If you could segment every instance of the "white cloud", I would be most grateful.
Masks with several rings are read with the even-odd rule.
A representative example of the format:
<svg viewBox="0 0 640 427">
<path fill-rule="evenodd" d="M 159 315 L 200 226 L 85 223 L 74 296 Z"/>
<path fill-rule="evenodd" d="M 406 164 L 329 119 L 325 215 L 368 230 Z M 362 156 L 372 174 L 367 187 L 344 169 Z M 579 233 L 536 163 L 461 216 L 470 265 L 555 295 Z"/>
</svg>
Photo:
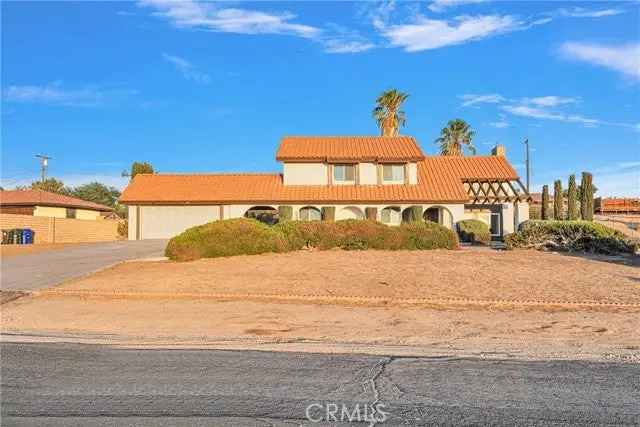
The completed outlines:
<svg viewBox="0 0 640 427">
<path fill-rule="evenodd" d="M 501 129 L 509 127 L 510 125 L 507 121 L 503 120 L 499 120 L 501 121 L 494 122 L 490 122 L 489 125 L 493 127 Z"/>
<path fill-rule="evenodd" d="M 375 48 L 375 44 L 365 41 L 344 40 L 340 39 L 328 39 L 323 42 L 325 48 L 325 52 L 332 53 L 357 53 L 366 51 Z"/>
<path fill-rule="evenodd" d="M 59 82 L 55 82 L 44 86 L 34 85 L 12 85 L 7 87 L 3 92 L 3 97 L 6 102 L 21 103 L 30 103 L 47 104 L 78 107 L 94 107 L 102 105 L 108 101 L 118 98 L 136 94 L 136 91 L 110 89 L 112 90 L 102 90 L 96 87 L 86 87 L 78 89 L 73 89 L 63 88 Z"/>
<path fill-rule="evenodd" d="M 504 102 L 505 98 L 498 94 L 465 94 L 458 97 L 463 100 L 462 106 L 466 107 L 485 103 L 494 104 Z"/>
<path fill-rule="evenodd" d="M 460 16 L 451 21 L 429 19 L 422 16 L 417 16 L 414 23 L 399 25 L 392 25 L 381 29 L 382 34 L 395 46 L 403 48 L 406 52 L 414 52 L 432 49 L 474 41 L 516 30 L 522 28 L 522 23 L 512 16 L 487 15 L 485 16 Z"/>
<path fill-rule="evenodd" d="M 269 13 L 253 10 L 234 8 L 219 8 L 217 4 L 200 2 L 189 0 L 180 1 L 164 0 L 143 0 L 138 3 L 145 7 L 151 7 L 156 10 L 155 15 L 166 18 L 177 27 L 198 29 L 210 31 L 246 34 L 285 34 L 307 38 L 312 38 L 317 36 L 321 33 L 320 29 L 312 26 L 290 22 L 297 17 L 289 12 L 275 13 Z"/>
<path fill-rule="evenodd" d="M 564 104 L 568 104 L 577 102 L 577 98 L 556 96 L 542 96 L 544 97 L 526 98 L 525 97 L 524 102 L 533 104 L 537 106 L 546 107 L 555 107 Z"/>
<path fill-rule="evenodd" d="M 193 82 L 204 84 L 208 84 L 212 81 L 208 74 L 198 71 L 192 63 L 185 59 L 174 55 L 163 53 L 162 55 L 163 59 L 170 63 L 174 65 L 177 70 L 181 72 L 185 79 L 195 81 Z"/>
<path fill-rule="evenodd" d="M 568 17 L 585 18 L 596 18 L 612 16 L 618 15 L 624 13 L 625 11 L 621 9 L 611 9 L 591 10 L 579 7 L 575 7 L 571 9 L 561 9 L 558 11 L 560 15 Z"/>
<path fill-rule="evenodd" d="M 466 4 L 475 4 L 485 2 L 488 0 L 433 0 L 428 7 L 431 11 L 436 12 L 440 12 L 448 8 L 454 7 Z"/>
<path fill-rule="evenodd" d="M 503 110 L 517 116 L 528 117 L 540 119 L 559 120 L 564 120 L 564 115 L 556 113 L 550 112 L 541 108 L 524 105 L 508 105 L 502 107 Z"/>
<path fill-rule="evenodd" d="M 614 70 L 634 79 L 640 79 L 640 43 L 631 43 L 617 46 L 593 44 L 578 42 L 567 42 L 562 45 L 560 49 L 561 54 L 568 58 L 593 64 Z"/>
</svg>

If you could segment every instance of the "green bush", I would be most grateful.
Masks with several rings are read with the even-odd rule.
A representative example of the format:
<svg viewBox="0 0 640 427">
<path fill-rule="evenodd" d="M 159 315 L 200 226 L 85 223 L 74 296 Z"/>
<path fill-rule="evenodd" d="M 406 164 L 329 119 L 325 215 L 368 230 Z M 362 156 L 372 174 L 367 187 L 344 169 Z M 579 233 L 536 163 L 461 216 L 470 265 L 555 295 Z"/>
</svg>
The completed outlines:
<svg viewBox="0 0 640 427">
<path fill-rule="evenodd" d="M 280 206 L 278 207 L 279 219 L 281 221 L 288 221 L 292 219 L 293 217 L 293 210 L 292 206 Z"/>
<path fill-rule="evenodd" d="M 582 221 L 530 220 L 520 225 L 519 231 L 506 236 L 505 241 L 507 249 L 522 248 L 531 248 L 547 250 L 586 252 L 607 254 L 634 253 L 637 249 L 636 244 L 630 241 L 621 233 L 611 228 L 601 224 L 588 221 Z"/>
<path fill-rule="evenodd" d="M 457 249 L 459 245 L 458 237 L 455 232 L 441 225 L 431 222 L 413 222 L 400 225 L 397 229 L 400 233 L 402 237 L 402 245 L 399 249 L 419 250 L 430 249 Z"/>
<path fill-rule="evenodd" d="M 462 241 L 477 244 L 489 245 L 491 241 L 491 234 L 488 225 L 479 220 L 473 219 L 463 220 L 458 222 L 457 225 Z"/>
<path fill-rule="evenodd" d="M 435 223 L 414 222 L 392 227 L 375 221 L 365 220 L 344 220 L 335 222 L 317 221 L 282 221 L 271 227 L 251 219 L 234 219 L 218 221 L 191 228 L 170 240 L 165 252 L 170 259 L 184 261 L 202 258 L 264 253 L 269 252 L 284 252 L 308 248 L 323 250 L 338 248 L 346 250 L 359 250 L 370 249 L 393 250 L 406 249 L 410 250 L 443 248 L 454 249 L 458 247 L 457 233 Z"/>
<path fill-rule="evenodd" d="M 253 219 L 243 218 L 217 221 L 190 228 L 170 240 L 165 250 L 166 256 L 174 260 L 185 261 L 203 258 L 212 258 L 245 254 L 249 255 L 270 252 L 282 252 L 290 250 L 287 240 L 273 228 Z"/>
</svg>

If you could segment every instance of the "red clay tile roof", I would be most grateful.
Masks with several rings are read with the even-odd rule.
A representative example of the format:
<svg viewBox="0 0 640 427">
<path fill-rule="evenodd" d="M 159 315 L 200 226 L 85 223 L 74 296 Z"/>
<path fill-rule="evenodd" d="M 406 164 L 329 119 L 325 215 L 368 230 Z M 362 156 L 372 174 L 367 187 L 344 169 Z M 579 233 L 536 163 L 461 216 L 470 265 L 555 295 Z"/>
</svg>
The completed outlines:
<svg viewBox="0 0 640 427">
<path fill-rule="evenodd" d="M 164 174 L 138 174 L 124 191 L 120 200 L 127 204 L 247 204 L 293 202 L 305 203 L 328 202 L 344 203 L 351 202 L 467 202 L 468 196 L 463 185 L 463 179 L 501 179 L 508 180 L 517 179 L 517 175 L 506 159 L 500 156 L 474 157 L 426 157 L 418 163 L 418 185 L 386 185 L 284 186 L 281 174 L 208 174 L 186 175 Z"/>
<path fill-rule="evenodd" d="M 10 191 L 0 191 L 0 205 L 15 206 L 49 206 L 75 208 L 100 211 L 113 211 L 113 208 L 103 205 L 83 200 L 76 198 L 39 190 L 12 190 Z"/>
<path fill-rule="evenodd" d="M 414 137 L 407 136 L 385 137 L 379 136 L 289 136 L 283 138 L 276 154 L 277 161 L 327 161 L 331 162 L 340 161 L 377 161 L 381 162 L 398 161 L 418 161 L 425 158 Z"/>
</svg>

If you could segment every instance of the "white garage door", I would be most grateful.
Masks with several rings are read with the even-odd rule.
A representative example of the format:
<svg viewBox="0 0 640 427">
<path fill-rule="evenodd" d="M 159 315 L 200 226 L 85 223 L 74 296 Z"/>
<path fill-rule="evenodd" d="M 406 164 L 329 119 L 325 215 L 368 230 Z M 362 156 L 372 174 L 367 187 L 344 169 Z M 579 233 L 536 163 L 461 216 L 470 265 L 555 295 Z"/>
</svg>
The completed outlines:
<svg viewBox="0 0 640 427">
<path fill-rule="evenodd" d="M 193 226 L 204 224 L 219 219 L 219 206 L 141 206 L 140 210 L 141 222 L 141 239 L 170 238 Z"/>
</svg>

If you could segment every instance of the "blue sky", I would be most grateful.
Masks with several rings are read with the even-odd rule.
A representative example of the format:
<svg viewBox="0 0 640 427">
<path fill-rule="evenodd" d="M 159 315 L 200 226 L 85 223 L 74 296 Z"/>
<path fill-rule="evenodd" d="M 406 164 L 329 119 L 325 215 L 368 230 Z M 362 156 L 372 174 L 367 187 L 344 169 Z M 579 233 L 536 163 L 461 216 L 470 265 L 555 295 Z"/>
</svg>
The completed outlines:
<svg viewBox="0 0 640 427">
<path fill-rule="evenodd" d="M 437 154 L 434 140 L 448 120 L 461 117 L 476 130 L 475 146 L 484 155 L 496 143 L 506 144 L 508 157 L 524 176 L 523 138 L 531 140 L 534 187 L 585 170 L 592 171 L 601 195 L 640 195 L 640 2 L 496 2 L 477 0 L 438 0 L 429 2 L 243 2 L 206 3 L 147 0 L 135 2 L 2 2 L 2 186 L 11 187 L 38 178 L 37 152 L 52 156 L 48 174 L 73 185 L 96 180 L 121 187 L 127 183 L 119 174 L 134 160 L 149 160 L 160 172 L 280 171 L 273 156 L 282 135 L 377 134 L 371 111 L 378 93 L 393 86 L 410 94 L 405 106 L 407 125 L 401 132 L 417 137 L 426 153 Z"/>
</svg>

